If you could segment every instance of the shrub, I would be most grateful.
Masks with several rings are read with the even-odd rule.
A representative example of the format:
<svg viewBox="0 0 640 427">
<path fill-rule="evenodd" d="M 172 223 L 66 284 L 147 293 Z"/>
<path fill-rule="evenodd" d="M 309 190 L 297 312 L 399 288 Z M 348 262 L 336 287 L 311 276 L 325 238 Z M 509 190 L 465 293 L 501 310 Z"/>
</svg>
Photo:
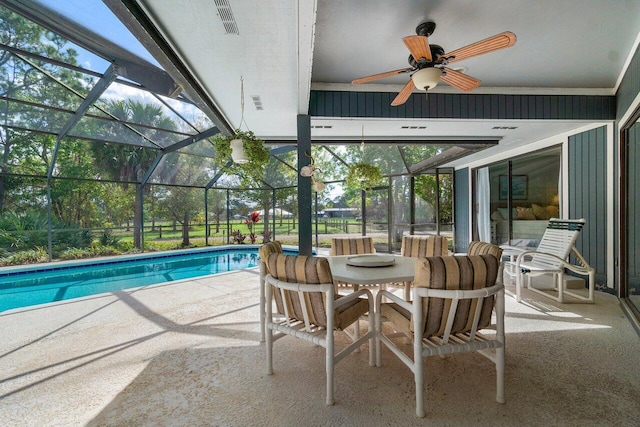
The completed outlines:
<svg viewBox="0 0 640 427">
<path fill-rule="evenodd" d="M 28 250 L 20 251 L 12 253 L 7 257 L 0 259 L 0 266 L 18 265 L 40 263 L 48 261 L 48 255 L 45 249 L 41 247 L 36 248 Z"/>
</svg>

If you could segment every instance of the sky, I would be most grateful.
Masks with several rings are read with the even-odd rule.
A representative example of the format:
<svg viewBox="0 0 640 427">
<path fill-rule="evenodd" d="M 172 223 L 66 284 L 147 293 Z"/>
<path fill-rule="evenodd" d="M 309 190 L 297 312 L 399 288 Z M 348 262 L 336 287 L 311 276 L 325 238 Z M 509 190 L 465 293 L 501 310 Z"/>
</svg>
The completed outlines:
<svg viewBox="0 0 640 427">
<path fill-rule="evenodd" d="M 36 2 L 50 9 L 54 10 L 124 48 L 153 64 L 158 65 L 157 61 L 153 58 L 139 42 L 113 14 L 102 0 L 36 0 Z M 79 63 L 84 67 L 97 71 L 104 71 L 108 66 L 107 62 L 79 48 Z"/>
</svg>

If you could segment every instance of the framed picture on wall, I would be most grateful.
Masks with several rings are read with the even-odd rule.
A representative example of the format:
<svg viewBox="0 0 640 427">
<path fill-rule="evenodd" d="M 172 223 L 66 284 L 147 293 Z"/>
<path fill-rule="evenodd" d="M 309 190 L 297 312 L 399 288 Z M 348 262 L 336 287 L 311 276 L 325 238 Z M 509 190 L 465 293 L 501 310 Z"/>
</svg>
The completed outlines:
<svg viewBox="0 0 640 427">
<path fill-rule="evenodd" d="M 512 200 L 523 200 L 527 199 L 527 175 L 512 175 Z M 508 200 L 508 175 L 499 175 L 499 196 L 500 200 Z"/>
</svg>

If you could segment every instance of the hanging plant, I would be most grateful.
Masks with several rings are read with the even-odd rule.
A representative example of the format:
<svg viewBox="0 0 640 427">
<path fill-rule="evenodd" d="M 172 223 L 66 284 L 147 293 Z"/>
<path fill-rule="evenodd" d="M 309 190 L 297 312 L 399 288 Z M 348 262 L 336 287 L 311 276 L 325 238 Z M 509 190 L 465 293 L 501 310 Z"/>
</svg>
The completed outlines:
<svg viewBox="0 0 640 427">
<path fill-rule="evenodd" d="M 370 190 L 380 184 L 382 180 L 382 174 L 379 167 L 361 162 L 359 162 L 350 167 L 349 171 L 346 177 L 346 182 L 348 186 L 363 190 Z"/>
<path fill-rule="evenodd" d="M 240 175 L 249 180 L 255 180 L 262 177 L 264 168 L 269 162 L 270 158 L 269 149 L 265 147 L 263 140 L 255 136 L 253 132 L 249 130 L 245 131 L 241 130 L 243 124 L 246 126 L 244 119 L 244 89 L 243 80 L 241 76 L 241 110 L 242 114 L 239 127 L 230 135 L 219 133 L 214 136 L 214 145 L 219 163 L 223 166 L 231 160 L 233 164 L 231 171 L 235 170 Z"/>
<path fill-rule="evenodd" d="M 213 142 L 218 158 L 223 162 L 227 162 L 230 160 L 239 165 L 241 165 L 243 170 L 256 170 L 261 171 L 269 161 L 269 149 L 264 146 L 264 141 L 255 136 L 253 132 L 236 129 L 232 135 L 228 135 L 220 133 L 214 137 Z M 242 147 L 243 153 L 234 158 L 235 154 L 231 144 L 236 140 L 242 141 Z"/>
</svg>

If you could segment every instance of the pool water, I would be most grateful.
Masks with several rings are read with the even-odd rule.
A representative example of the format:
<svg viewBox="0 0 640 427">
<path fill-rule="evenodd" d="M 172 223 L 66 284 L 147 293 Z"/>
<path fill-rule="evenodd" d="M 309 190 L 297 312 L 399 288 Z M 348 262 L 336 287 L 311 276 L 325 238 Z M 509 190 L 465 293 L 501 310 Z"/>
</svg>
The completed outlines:
<svg viewBox="0 0 640 427">
<path fill-rule="evenodd" d="M 54 268 L 34 267 L 34 271 L 23 271 L 8 273 L 0 272 L 0 311 L 81 297 L 131 288 L 197 277 L 258 266 L 259 256 L 256 249 L 232 249 L 181 253 L 164 256 L 151 256 L 120 259 L 119 261 L 94 262 Z"/>
</svg>

